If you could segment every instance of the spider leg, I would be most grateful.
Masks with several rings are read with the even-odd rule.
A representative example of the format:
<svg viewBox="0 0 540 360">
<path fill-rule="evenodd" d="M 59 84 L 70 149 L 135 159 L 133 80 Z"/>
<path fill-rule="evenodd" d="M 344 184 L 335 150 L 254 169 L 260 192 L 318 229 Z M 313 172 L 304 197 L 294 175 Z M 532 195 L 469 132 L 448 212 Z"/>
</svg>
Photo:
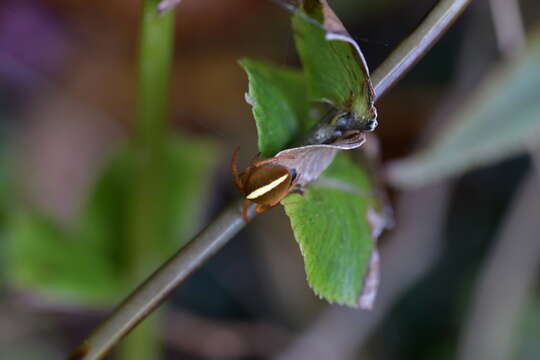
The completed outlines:
<svg viewBox="0 0 540 360">
<path fill-rule="evenodd" d="M 242 210 L 242 217 L 247 224 L 248 222 L 249 224 L 250 220 L 248 216 L 248 210 L 251 202 L 249 200 L 245 199 L 243 203 Z"/>
<path fill-rule="evenodd" d="M 244 188 L 237 166 L 237 159 L 240 148 L 238 147 L 234 152 L 232 156 L 230 166 L 233 177 L 236 185 L 241 192 L 244 192 Z"/>
<path fill-rule="evenodd" d="M 259 161 L 252 164 L 251 166 L 255 168 L 256 168 L 263 165 L 274 162 L 277 160 L 284 159 L 294 159 L 295 157 L 291 155 L 279 155 L 281 156 L 277 156 L 262 160 Z"/>
<path fill-rule="evenodd" d="M 289 192 L 291 193 L 295 193 L 300 195 L 303 196 L 305 195 L 305 191 L 304 188 L 299 185 L 297 185 Z"/>
<path fill-rule="evenodd" d="M 266 211 L 269 210 L 277 205 L 281 203 L 282 198 L 277 200 L 272 203 L 266 204 L 257 204 L 256 209 L 255 209 L 257 213 L 261 213 Z"/>
<path fill-rule="evenodd" d="M 261 152 L 259 152 L 251 159 L 250 164 L 257 162 L 255 161 L 260 158 Z"/>
<path fill-rule="evenodd" d="M 266 205 L 258 204 L 256 205 L 256 209 L 255 209 L 257 214 L 263 213 L 264 212 L 268 210 L 277 204 L 277 203 L 272 205 L 264 204 Z"/>
</svg>

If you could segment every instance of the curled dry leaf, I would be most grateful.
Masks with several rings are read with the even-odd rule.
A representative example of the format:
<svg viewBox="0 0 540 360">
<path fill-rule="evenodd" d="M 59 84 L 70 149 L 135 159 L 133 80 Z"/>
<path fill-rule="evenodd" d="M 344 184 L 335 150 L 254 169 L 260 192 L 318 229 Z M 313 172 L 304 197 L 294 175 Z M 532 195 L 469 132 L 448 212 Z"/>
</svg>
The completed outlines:
<svg viewBox="0 0 540 360">
<path fill-rule="evenodd" d="M 293 23 L 297 48 L 307 76 L 311 94 L 316 100 L 329 103 L 339 109 L 350 113 L 351 121 L 350 129 L 366 130 L 373 131 L 377 125 L 377 113 L 374 104 L 375 95 L 369 74 L 369 69 L 365 58 L 359 46 L 349 34 L 337 16 L 329 6 L 326 0 L 304 0 L 295 2 L 296 9 Z M 328 68 L 328 63 L 335 64 Z"/>
<path fill-rule="evenodd" d="M 370 257 L 367 274 L 364 280 L 364 286 L 360 294 L 358 301 L 358 307 L 365 310 L 372 310 L 374 305 L 377 293 L 380 280 L 380 257 L 378 251 L 375 246 Z"/>
<path fill-rule="evenodd" d="M 375 121 L 377 117 L 377 112 L 374 103 L 375 93 L 369 74 L 369 69 L 365 58 L 361 50 L 356 42 L 349 34 L 337 16 L 329 6 L 326 0 L 320 0 L 322 5 L 322 9 L 324 17 L 324 26 L 327 32 L 326 35 L 326 39 L 330 41 L 335 40 L 342 41 L 347 43 L 354 48 L 355 52 L 358 57 L 362 70 L 365 75 L 364 87 L 367 94 L 367 99 L 369 108 L 368 112 Z"/>
<path fill-rule="evenodd" d="M 317 179 L 320 175 L 332 162 L 338 151 L 354 149 L 360 147 L 365 141 L 365 134 L 359 131 L 348 132 L 347 136 L 341 138 L 330 144 L 307 145 L 284 150 L 275 155 L 276 161 L 273 163 L 295 170 L 297 175 L 295 182 L 302 187 Z"/>
<path fill-rule="evenodd" d="M 369 69 L 365 58 L 357 43 L 350 35 L 341 21 L 329 6 L 326 0 L 320 0 L 322 8 L 324 22 L 323 25 L 326 32 L 326 39 L 330 41 L 335 40 L 346 42 L 352 46 L 358 56 L 359 62 L 366 77 L 365 85 L 368 93 L 368 101 L 372 111 L 376 111 L 374 107 L 374 90 L 369 75 Z M 376 118 L 376 113 L 374 115 Z"/>
</svg>

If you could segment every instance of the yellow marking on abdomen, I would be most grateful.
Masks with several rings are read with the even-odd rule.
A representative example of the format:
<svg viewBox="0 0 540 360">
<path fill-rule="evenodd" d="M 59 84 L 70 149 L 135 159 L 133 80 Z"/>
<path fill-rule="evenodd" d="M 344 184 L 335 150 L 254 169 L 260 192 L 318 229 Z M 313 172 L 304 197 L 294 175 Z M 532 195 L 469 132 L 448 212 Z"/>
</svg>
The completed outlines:
<svg viewBox="0 0 540 360">
<path fill-rule="evenodd" d="M 275 188 L 282 183 L 288 178 L 289 174 L 286 174 L 273 181 L 268 184 L 256 189 L 249 194 L 245 197 L 249 200 L 252 200 L 257 198 L 267 193 Z"/>
</svg>

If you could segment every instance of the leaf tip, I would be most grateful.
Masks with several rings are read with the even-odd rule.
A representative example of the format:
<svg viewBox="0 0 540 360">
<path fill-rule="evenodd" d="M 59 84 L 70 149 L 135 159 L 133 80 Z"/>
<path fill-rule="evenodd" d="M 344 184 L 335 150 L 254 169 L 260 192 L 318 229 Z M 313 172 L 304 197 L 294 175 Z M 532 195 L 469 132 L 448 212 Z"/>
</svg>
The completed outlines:
<svg viewBox="0 0 540 360">
<path fill-rule="evenodd" d="M 389 206 L 384 206 L 382 212 L 377 212 L 373 207 L 369 207 L 366 214 L 366 218 L 371 228 L 371 235 L 375 242 L 378 239 L 384 230 L 393 227 L 394 221 L 392 212 L 392 208 Z"/>
<path fill-rule="evenodd" d="M 245 93 L 244 94 L 244 98 L 247 104 L 248 104 L 254 107 L 255 106 L 257 105 L 257 102 L 255 98 L 248 92 L 247 92 Z"/>
</svg>

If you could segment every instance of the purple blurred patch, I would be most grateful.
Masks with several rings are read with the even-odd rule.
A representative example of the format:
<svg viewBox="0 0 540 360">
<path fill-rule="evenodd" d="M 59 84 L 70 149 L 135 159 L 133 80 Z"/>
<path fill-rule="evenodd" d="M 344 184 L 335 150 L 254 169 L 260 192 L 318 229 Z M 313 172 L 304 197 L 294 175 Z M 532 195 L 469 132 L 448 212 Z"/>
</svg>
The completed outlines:
<svg viewBox="0 0 540 360">
<path fill-rule="evenodd" d="M 0 2 L 0 74 L 12 81 L 25 82 L 36 75 L 51 75 L 56 72 L 64 65 L 69 50 L 67 29 L 62 25 L 59 18 L 48 9 L 34 1 L 9 0 Z"/>
</svg>

